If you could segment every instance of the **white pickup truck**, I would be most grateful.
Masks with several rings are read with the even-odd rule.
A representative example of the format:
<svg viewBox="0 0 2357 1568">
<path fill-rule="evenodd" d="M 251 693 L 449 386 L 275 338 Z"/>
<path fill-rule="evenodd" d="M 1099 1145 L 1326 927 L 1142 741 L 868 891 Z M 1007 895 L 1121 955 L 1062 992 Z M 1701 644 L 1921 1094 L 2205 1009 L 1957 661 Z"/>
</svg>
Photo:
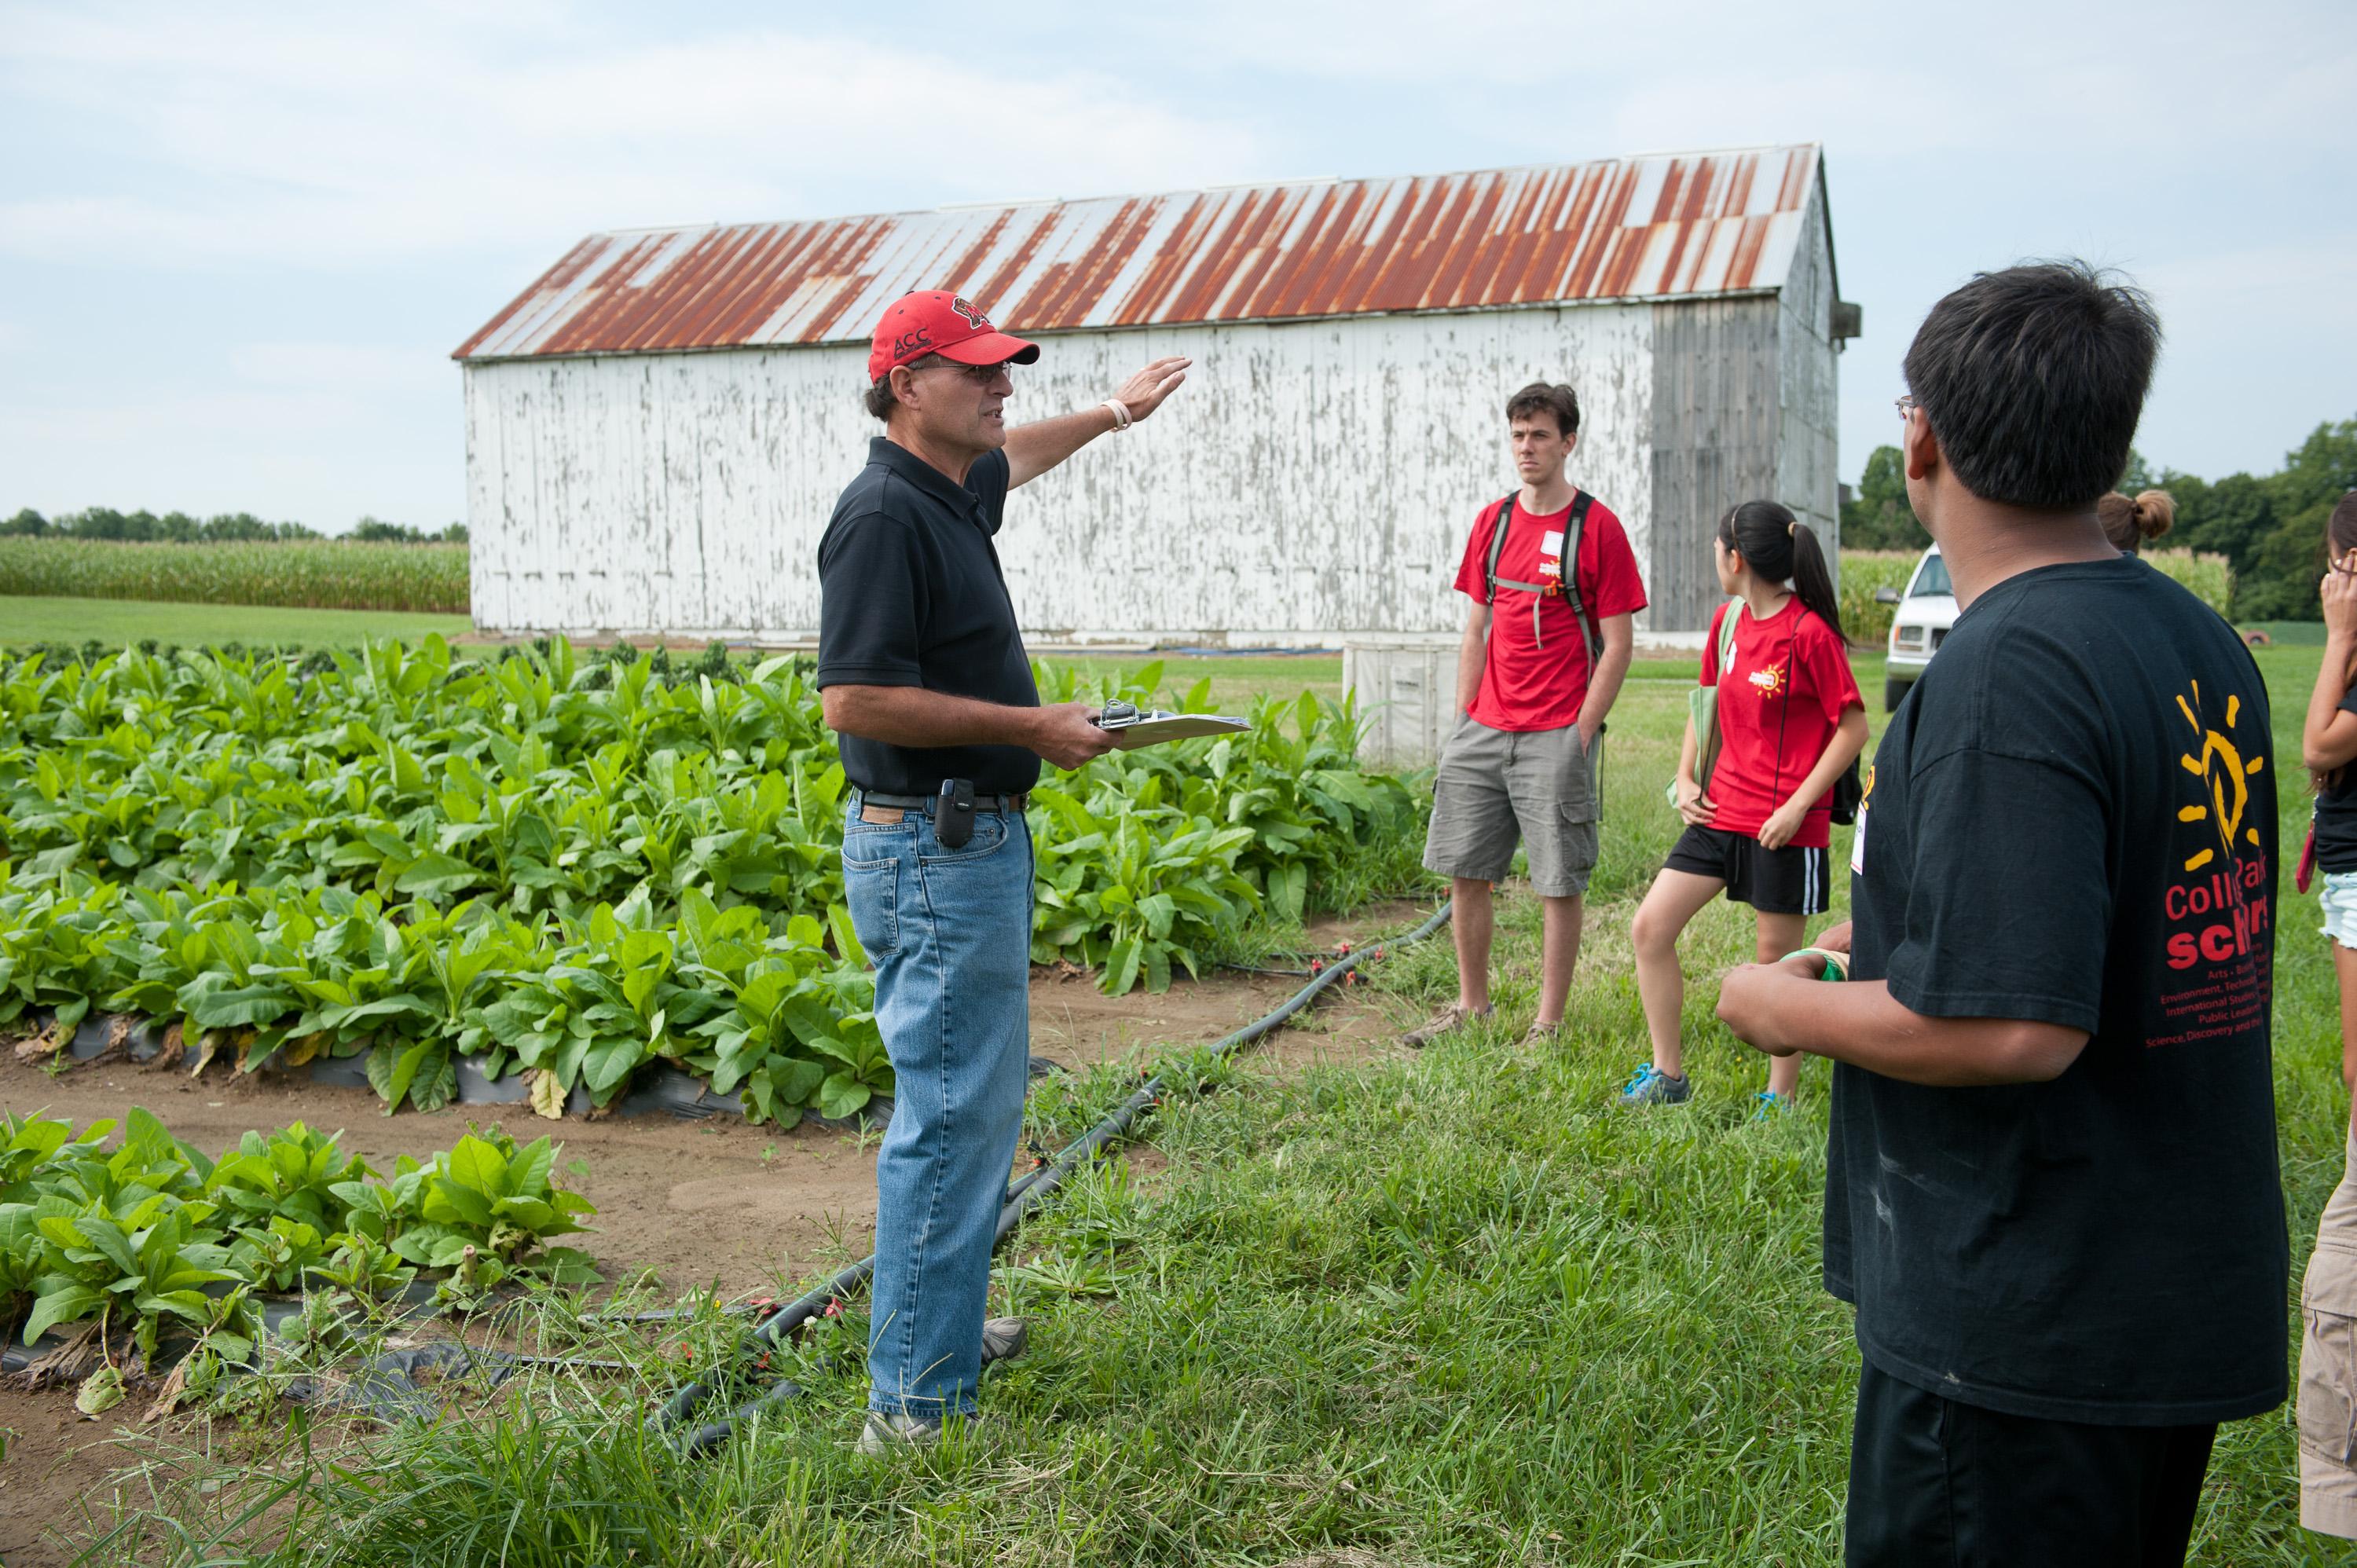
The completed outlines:
<svg viewBox="0 0 2357 1568">
<path fill-rule="evenodd" d="M 1911 685 L 1928 665 L 1957 618 L 1958 610 L 1952 582 L 1936 543 L 1924 552 L 1903 592 L 1885 588 L 1876 591 L 1876 602 L 1897 606 L 1889 639 L 1886 681 L 1886 711 L 1895 711 Z"/>
</svg>

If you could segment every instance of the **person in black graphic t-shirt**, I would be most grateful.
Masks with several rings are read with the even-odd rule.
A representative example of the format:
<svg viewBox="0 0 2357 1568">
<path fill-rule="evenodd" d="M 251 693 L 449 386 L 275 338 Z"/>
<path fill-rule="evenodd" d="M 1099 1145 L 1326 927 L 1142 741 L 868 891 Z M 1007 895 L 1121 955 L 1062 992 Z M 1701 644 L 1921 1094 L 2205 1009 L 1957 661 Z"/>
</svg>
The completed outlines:
<svg viewBox="0 0 2357 1568">
<path fill-rule="evenodd" d="M 1718 1015 L 1755 1047 L 1834 1058 L 1824 1264 L 1827 1288 L 1856 1305 L 1861 1372 L 1846 1529 L 1850 1564 L 2170 1564 L 2182 1560 L 2216 1423 L 2272 1410 L 2286 1397 L 2287 1247 L 2276 1150 L 2269 1053 L 2277 809 L 2266 689 L 2234 631 L 2182 588 L 2106 542 L 2094 506 L 2124 468 L 2158 342 L 2146 298 L 2072 263 L 1987 274 L 1938 302 L 1907 353 L 1903 450 L 1910 503 L 1943 550 L 1964 613 L 1882 737 L 1854 842 L 1850 984 L 1824 984 L 1809 959 L 1736 970 L 1724 983 Z"/>
</svg>

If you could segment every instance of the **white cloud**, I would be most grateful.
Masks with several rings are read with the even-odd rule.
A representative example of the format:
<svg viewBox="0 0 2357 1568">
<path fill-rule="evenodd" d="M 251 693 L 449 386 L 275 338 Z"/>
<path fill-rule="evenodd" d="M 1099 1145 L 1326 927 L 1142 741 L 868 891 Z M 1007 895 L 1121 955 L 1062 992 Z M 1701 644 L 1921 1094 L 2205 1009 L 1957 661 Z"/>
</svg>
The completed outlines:
<svg viewBox="0 0 2357 1568">
<path fill-rule="evenodd" d="M 1929 303 L 1973 270 L 2023 255 L 2080 250 L 2126 265 L 2158 295 L 2171 336 L 2144 449 L 2189 468 L 2263 465 L 2318 418 L 2348 413 L 2346 386 L 2329 373 L 2357 340 L 2332 196 L 2357 152 L 2340 92 L 2357 70 L 2357 8 L 2344 0 L 2242 0 L 2229 16 L 2194 0 L 1986 0 L 1966 16 L 1877 0 L 1817 0 L 1797 10 L 1722 0 L 1509 10 L 1468 0 L 1200 0 L 1183 7 L 1012 5 L 978 20 L 962 0 L 908 0 L 888 11 L 737 0 L 748 20 L 544 1 L 424 0 L 365 8 L 0 3 L 0 282 L 45 307 L 0 325 L 7 368 L 38 367 L 44 407 L 0 410 L 0 473 L 77 504 L 146 473 L 156 504 L 246 506 L 286 515 L 437 517 L 458 483 L 457 396 L 446 352 L 584 232 L 613 227 L 832 215 L 948 200 L 1132 191 L 1312 172 L 1369 176 L 1795 139 L 1827 144 L 1844 293 L 1866 305 L 1868 338 L 1843 362 L 1845 473 L 1888 435 L 1899 351 Z"/>
<path fill-rule="evenodd" d="M 639 48 L 557 26 L 528 33 L 451 13 L 249 12 L 243 26 L 179 12 L 31 15 L 11 27 L 0 61 L 0 91 L 17 100 L 15 114 L 117 138 L 127 162 L 165 166 L 182 176 L 118 190 L 70 190 L 0 203 L 0 251 L 43 261 L 169 252 L 186 262 L 343 266 L 457 252 L 533 253 L 597 228 L 823 215 L 864 205 L 879 177 L 961 197 L 1163 187 L 1223 177 L 1258 156 L 1253 132 L 1161 106 L 1090 71 L 1042 72 L 1017 91 L 996 71 L 922 54 L 766 29 Z"/>
</svg>

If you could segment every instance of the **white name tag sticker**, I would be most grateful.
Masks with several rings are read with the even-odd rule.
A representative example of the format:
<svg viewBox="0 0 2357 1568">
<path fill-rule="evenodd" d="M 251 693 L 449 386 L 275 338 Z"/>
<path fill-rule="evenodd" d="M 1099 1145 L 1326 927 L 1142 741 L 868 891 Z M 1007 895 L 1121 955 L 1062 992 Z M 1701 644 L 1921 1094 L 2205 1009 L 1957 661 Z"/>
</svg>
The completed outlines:
<svg viewBox="0 0 2357 1568">
<path fill-rule="evenodd" d="M 1543 535 L 1541 549 L 1543 554 L 1560 558 L 1565 534 L 1560 531 L 1550 531 Z"/>
</svg>

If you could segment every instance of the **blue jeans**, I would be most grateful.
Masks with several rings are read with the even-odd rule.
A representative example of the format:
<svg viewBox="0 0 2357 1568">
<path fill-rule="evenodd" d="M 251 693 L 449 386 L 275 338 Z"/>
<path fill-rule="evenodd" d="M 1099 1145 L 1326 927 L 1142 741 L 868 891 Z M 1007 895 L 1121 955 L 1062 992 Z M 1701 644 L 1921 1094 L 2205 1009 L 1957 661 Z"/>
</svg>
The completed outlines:
<svg viewBox="0 0 2357 1568">
<path fill-rule="evenodd" d="M 897 1076 L 895 1108 L 877 1163 L 878 1202 L 869 1350 L 870 1409 L 926 1418 L 974 1410 L 993 1237 L 1020 1132 L 1028 1072 L 1028 990 L 1034 862 L 1028 825 L 1020 814 L 976 813 L 971 842 L 954 852 L 939 844 L 930 814 L 910 810 L 898 824 L 863 823 L 856 796 L 846 820 L 843 854 L 847 902 L 857 934 L 876 969 L 877 1021 Z"/>
</svg>

